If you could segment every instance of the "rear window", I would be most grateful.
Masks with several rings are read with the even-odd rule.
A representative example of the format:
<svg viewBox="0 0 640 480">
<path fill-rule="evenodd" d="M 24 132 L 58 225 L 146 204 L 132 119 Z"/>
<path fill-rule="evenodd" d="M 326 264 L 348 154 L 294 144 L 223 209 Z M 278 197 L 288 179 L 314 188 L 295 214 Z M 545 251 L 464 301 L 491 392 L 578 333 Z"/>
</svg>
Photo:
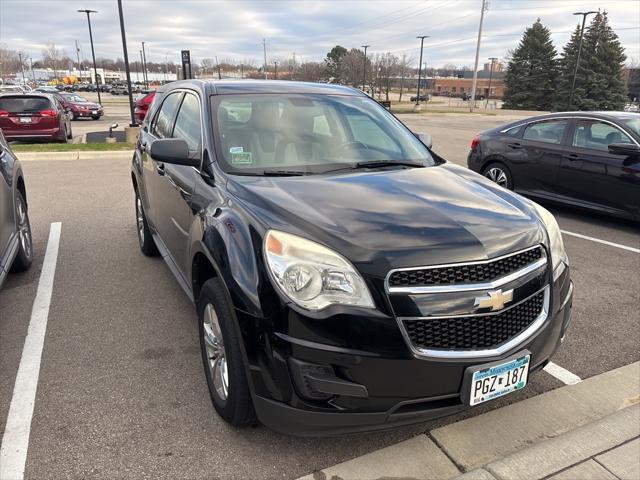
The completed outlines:
<svg viewBox="0 0 640 480">
<path fill-rule="evenodd" d="M 32 97 L 26 96 L 12 97 L 4 96 L 0 98 L 0 109 L 12 113 L 29 113 L 40 112 L 40 111 L 53 108 L 52 102 L 48 99 L 43 97 Z"/>
</svg>

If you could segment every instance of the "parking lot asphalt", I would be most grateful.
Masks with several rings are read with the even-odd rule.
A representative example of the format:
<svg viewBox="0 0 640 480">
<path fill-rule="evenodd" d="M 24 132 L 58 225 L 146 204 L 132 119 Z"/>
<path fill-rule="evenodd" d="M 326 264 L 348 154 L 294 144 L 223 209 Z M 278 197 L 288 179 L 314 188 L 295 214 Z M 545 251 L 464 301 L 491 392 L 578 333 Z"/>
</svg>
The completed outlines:
<svg viewBox="0 0 640 480">
<path fill-rule="evenodd" d="M 561 382 L 546 372 L 534 374 L 525 390 L 456 416 L 388 432 L 339 438 L 301 439 L 277 434 L 261 426 L 240 430 L 229 427 L 216 415 L 210 403 L 200 359 L 195 311 L 161 259 L 143 257 L 137 245 L 129 161 L 105 158 L 84 161 L 45 160 L 24 162 L 36 260 L 30 272 L 9 276 L 0 293 L 0 432 L 4 429 L 52 221 L 62 223 L 60 246 L 32 422 L 25 478 L 294 478 L 408 438 L 421 432 L 559 387 Z M 575 289 L 573 322 L 568 337 L 552 361 L 583 379 L 639 360 L 640 322 L 638 307 L 640 288 L 640 254 L 565 234 L 565 244 L 571 260 Z M 431 128 L 436 151 L 461 164 L 473 132 L 499 119 L 460 115 L 439 119 L 408 114 L 407 124 Z M 564 230 L 640 249 L 640 226 L 571 209 L 549 206 Z M 450 145 L 455 135 L 461 145 Z"/>
</svg>

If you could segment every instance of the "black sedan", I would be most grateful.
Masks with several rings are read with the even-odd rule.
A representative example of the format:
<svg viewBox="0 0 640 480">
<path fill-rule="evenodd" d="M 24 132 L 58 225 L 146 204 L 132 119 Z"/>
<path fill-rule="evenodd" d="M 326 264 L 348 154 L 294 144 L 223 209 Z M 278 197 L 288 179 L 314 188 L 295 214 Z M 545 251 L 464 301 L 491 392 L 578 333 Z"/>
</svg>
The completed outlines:
<svg viewBox="0 0 640 480">
<path fill-rule="evenodd" d="M 0 129 L 0 286 L 9 272 L 17 272 L 27 270 L 32 262 L 32 245 L 31 232 L 27 209 L 27 194 L 23 175 L 20 164 L 5 140 Z"/>
<path fill-rule="evenodd" d="M 538 116 L 501 126 L 477 135 L 473 139 L 467 161 L 470 169 L 480 173 L 504 187 L 532 197 L 576 206 L 634 220 L 640 220 L 640 117 L 637 113 L 621 112 L 570 112 Z"/>
</svg>

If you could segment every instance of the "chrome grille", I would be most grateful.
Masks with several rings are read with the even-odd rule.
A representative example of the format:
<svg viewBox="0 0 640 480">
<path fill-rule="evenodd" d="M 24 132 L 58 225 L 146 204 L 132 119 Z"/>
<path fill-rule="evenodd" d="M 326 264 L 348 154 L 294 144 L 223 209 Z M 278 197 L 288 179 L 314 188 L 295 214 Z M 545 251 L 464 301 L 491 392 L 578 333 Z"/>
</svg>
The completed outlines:
<svg viewBox="0 0 640 480">
<path fill-rule="evenodd" d="M 392 288 L 413 287 L 422 287 L 446 285 L 469 284 L 487 282 L 498 279 L 522 269 L 536 262 L 546 255 L 541 245 L 518 253 L 492 260 L 455 265 L 401 269 L 393 271 L 388 278 L 388 287 Z"/>
<path fill-rule="evenodd" d="M 417 349 L 432 350 L 482 350 L 495 348 L 520 334 L 533 324 L 543 311 L 545 291 L 540 291 L 514 307 L 504 310 L 497 314 L 465 316 L 448 318 L 434 318 L 408 319 L 402 320 L 402 324 L 412 345 Z"/>
</svg>

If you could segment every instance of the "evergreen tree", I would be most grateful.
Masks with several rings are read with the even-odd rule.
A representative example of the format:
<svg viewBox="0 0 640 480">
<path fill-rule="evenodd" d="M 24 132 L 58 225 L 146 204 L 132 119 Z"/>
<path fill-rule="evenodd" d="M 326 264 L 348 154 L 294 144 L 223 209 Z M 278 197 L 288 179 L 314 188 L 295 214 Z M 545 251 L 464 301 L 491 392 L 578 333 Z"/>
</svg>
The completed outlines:
<svg viewBox="0 0 640 480">
<path fill-rule="evenodd" d="M 517 48 L 512 52 L 505 79 L 506 91 L 504 97 L 504 108 L 511 109 L 540 110 L 551 110 L 555 103 L 555 95 L 557 71 L 556 51 L 551 39 L 549 30 L 538 19 L 531 27 L 527 28 Z"/>
<path fill-rule="evenodd" d="M 569 42 L 565 47 L 560 62 L 559 99 L 557 105 L 558 110 L 570 108 L 576 110 L 622 110 L 627 100 L 626 90 L 623 74 L 624 64 L 626 57 L 617 36 L 610 26 L 606 12 L 596 14 L 584 34 L 583 45 L 577 72 L 572 105 L 568 105 L 575 66 L 580 37 L 580 26 L 577 27 Z"/>
</svg>

